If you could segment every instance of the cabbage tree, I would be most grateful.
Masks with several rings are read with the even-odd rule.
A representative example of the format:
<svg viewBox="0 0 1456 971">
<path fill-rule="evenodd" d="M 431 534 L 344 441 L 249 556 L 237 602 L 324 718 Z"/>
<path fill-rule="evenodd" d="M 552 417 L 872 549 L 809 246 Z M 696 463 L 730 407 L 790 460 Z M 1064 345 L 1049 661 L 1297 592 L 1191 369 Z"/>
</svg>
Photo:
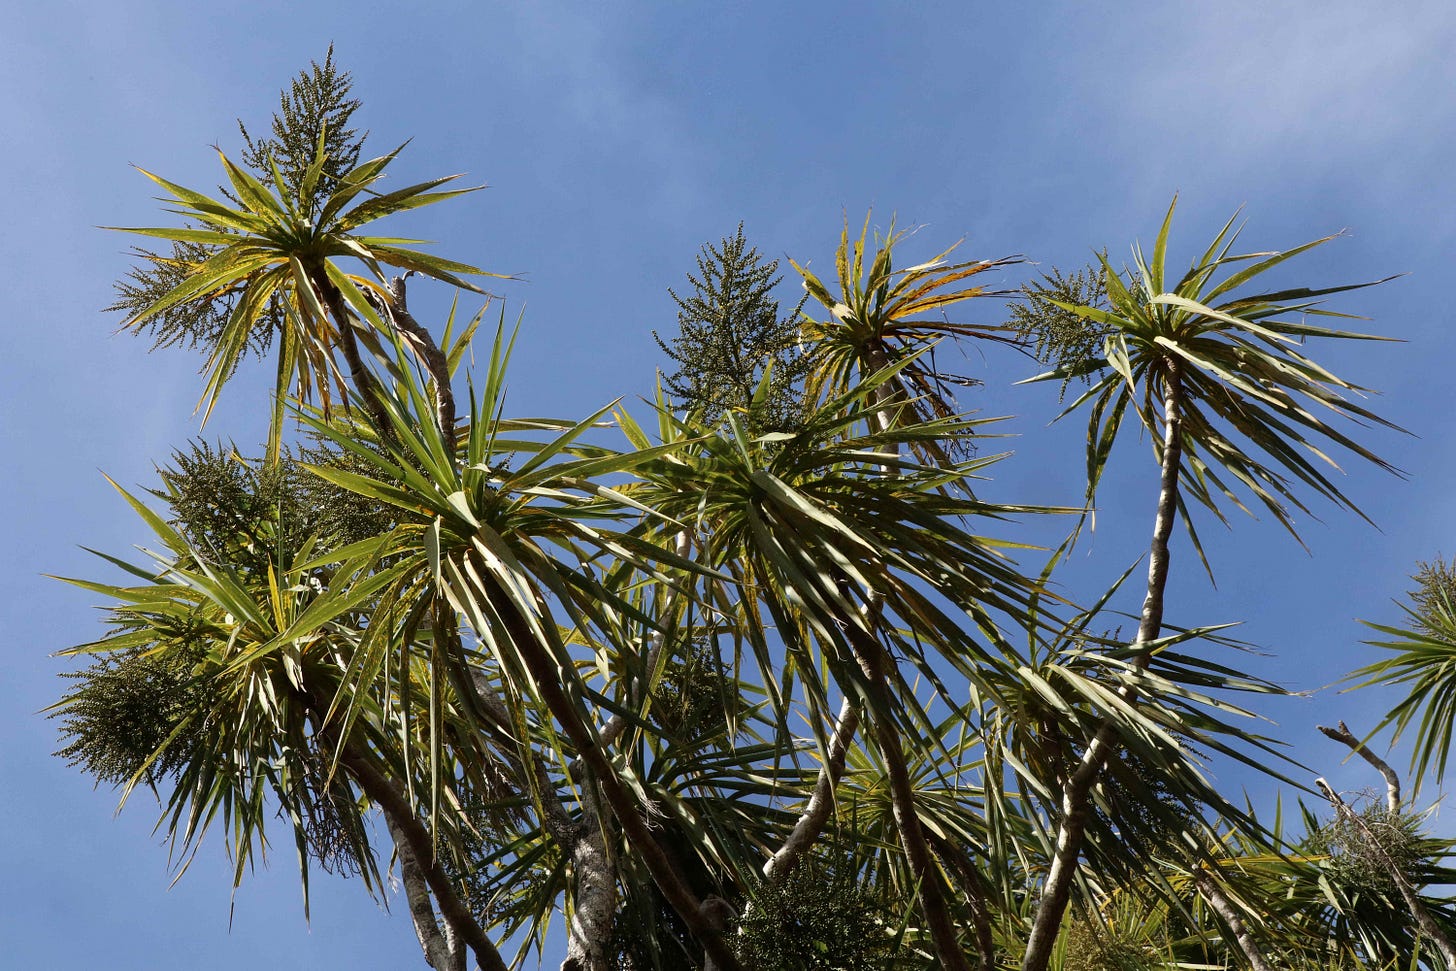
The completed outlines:
<svg viewBox="0 0 1456 971">
<path fill-rule="evenodd" d="M 1090 385 L 1062 413 L 1087 412 L 1087 499 L 1092 503 L 1114 446 L 1128 428 L 1148 437 L 1159 472 L 1160 490 L 1154 514 L 1146 593 L 1133 646 L 1141 668 L 1164 631 L 1164 596 L 1170 565 L 1169 541 L 1179 516 L 1202 558 L 1190 506 L 1202 507 L 1223 522 L 1228 507 L 1264 509 L 1297 538 L 1294 513 L 1307 513 L 1305 490 L 1365 517 L 1331 477 L 1339 471 L 1329 452 L 1337 449 L 1389 472 L 1396 470 L 1352 436 L 1351 425 L 1396 427 L 1360 403 L 1366 391 L 1323 367 L 1307 353 L 1310 344 L 1382 338 L 1316 325 L 1314 319 L 1349 317 L 1321 306 L 1320 298 L 1375 284 L 1257 289 L 1264 276 L 1290 260 L 1337 238 L 1327 236 L 1281 252 L 1235 253 L 1235 216 L 1179 279 L 1167 273 L 1167 246 L 1176 200 L 1167 211 L 1150 255 L 1135 246 L 1131 270 L 1120 272 L 1102 255 L 1097 270 L 1104 299 L 1097 305 L 1063 299 L 1054 286 L 1034 290 L 1033 327 L 1053 336 L 1048 349 L 1054 358 L 1069 350 L 1056 367 L 1032 380 L 1085 380 Z M 1050 958 L 1081 857 L 1093 790 L 1122 741 L 1109 721 L 1087 743 L 1061 794 L 1053 859 L 1042 892 L 1023 964 L 1026 971 L 1044 971 Z M 1128 704 L 1137 701 L 1136 687 L 1121 692 Z"/>
</svg>

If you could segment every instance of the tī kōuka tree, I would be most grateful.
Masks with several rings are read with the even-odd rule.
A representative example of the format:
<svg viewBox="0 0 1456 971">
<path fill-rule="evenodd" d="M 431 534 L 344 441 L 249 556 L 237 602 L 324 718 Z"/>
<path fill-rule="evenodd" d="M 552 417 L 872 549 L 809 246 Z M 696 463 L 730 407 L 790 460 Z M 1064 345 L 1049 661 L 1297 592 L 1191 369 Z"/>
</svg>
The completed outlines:
<svg viewBox="0 0 1456 971">
<path fill-rule="evenodd" d="M 1046 328 L 1038 334 L 1034 321 L 1023 321 L 1054 361 L 1064 349 L 1071 352 L 1056 368 L 1032 380 L 1086 379 L 1090 385 L 1062 414 L 1087 410 L 1087 499 L 1092 504 L 1118 434 L 1130 426 L 1149 436 L 1161 480 L 1149 552 L 1148 582 L 1134 645 L 1152 645 L 1163 634 L 1170 537 L 1180 514 L 1195 549 L 1203 556 L 1188 505 L 1202 506 L 1224 522 L 1226 506 L 1260 505 L 1297 538 L 1294 512 L 1308 512 L 1300 493 L 1305 489 L 1365 517 L 1331 478 L 1339 469 L 1325 451 L 1333 446 L 1393 473 L 1396 469 L 1352 437 L 1351 425 L 1395 426 L 1357 402 L 1366 390 L 1331 373 L 1306 354 L 1307 344 L 1325 340 L 1378 340 L 1382 338 L 1313 325 L 1309 318 L 1349 317 L 1322 307 L 1318 299 L 1386 281 L 1311 288 L 1254 289 L 1265 273 L 1337 237 L 1324 237 L 1282 252 L 1234 253 L 1236 215 L 1176 282 L 1166 275 L 1167 246 L 1176 200 L 1168 210 L 1149 256 L 1135 246 L 1132 270 L 1121 274 L 1104 256 L 1099 259 L 1101 305 L 1075 304 L 1054 294 L 1071 288 L 1067 278 L 1050 278 L 1029 295 L 1045 312 Z M 1024 971 L 1044 971 L 1060 927 L 1081 855 L 1092 790 L 1120 743 L 1110 721 L 1090 740 L 1062 792 L 1057 813 L 1055 853 L 1042 890 L 1024 960 Z M 1065 326 L 1069 315 L 1101 335 L 1101 353 L 1088 354 L 1085 340 Z"/>
</svg>

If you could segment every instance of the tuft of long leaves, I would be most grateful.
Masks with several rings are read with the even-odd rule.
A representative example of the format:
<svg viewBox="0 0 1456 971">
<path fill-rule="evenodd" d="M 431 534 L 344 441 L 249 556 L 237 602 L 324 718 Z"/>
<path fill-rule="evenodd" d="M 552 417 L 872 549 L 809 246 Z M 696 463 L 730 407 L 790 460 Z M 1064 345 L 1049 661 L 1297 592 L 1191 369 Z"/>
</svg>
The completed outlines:
<svg viewBox="0 0 1456 971">
<path fill-rule="evenodd" d="M 1314 325 L 1310 318 L 1345 318 L 1349 315 L 1323 308 L 1320 298 L 1386 282 L 1250 291 L 1265 273 L 1338 237 L 1327 236 L 1281 252 L 1234 253 L 1236 214 L 1176 281 L 1167 272 L 1167 247 L 1176 199 L 1167 212 L 1149 257 L 1137 246 L 1126 278 L 1103 256 L 1099 258 L 1105 305 L 1066 301 L 1067 279 L 1043 281 L 1040 303 L 1061 313 L 1042 316 L 1036 339 L 1061 355 L 1056 367 L 1028 381 L 1086 379 L 1092 383 L 1059 417 L 1081 410 L 1087 412 L 1087 495 L 1091 501 L 1125 423 L 1146 434 L 1161 465 L 1166 407 L 1170 399 L 1176 403 L 1182 461 L 1180 505 L 1192 500 L 1225 522 L 1224 507 L 1261 506 L 1298 539 L 1297 513 L 1311 514 L 1300 491 L 1306 490 L 1366 518 L 1333 478 L 1341 472 L 1331 452 L 1341 450 L 1393 474 L 1400 471 L 1359 442 L 1354 431 L 1373 425 L 1400 430 L 1359 402 L 1371 392 L 1321 367 L 1306 350 L 1322 341 L 1381 341 L 1387 338 Z M 1076 337 L 1068 317 L 1081 321 L 1088 334 Z M 1101 351 L 1089 354 L 1089 342 L 1101 336 Z M 1197 541 L 1194 523 L 1185 514 L 1183 522 Z"/>
<path fill-rule="evenodd" d="M 278 456 L 286 400 L 291 390 L 303 401 L 318 393 L 327 411 L 331 388 L 348 397 L 335 349 L 349 357 L 357 341 L 374 346 L 393 337 L 375 304 L 393 299 L 385 284 L 384 267 L 393 267 L 481 293 L 466 277 L 498 275 L 420 251 L 421 240 L 363 235 L 358 230 L 382 218 L 461 196 L 481 187 L 435 191 L 459 178 L 452 175 L 384 192 L 380 184 L 401 149 L 342 170 L 324 126 L 301 175 L 287 175 L 274 158 L 262 179 L 218 152 L 229 184 L 223 200 L 183 187 L 143 169 L 142 173 L 163 189 L 183 226 L 123 228 L 125 232 L 166 241 L 188 255 L 169 264 L 165 272 L 144 270 L 135 290 L 121 305 L 129 315 L 122 328 L 139 331 L 206 307 L 205 418 L 250 347 L 258 346 L 260 328 L 272 330 L 276 357 L 274 405 L 268 452 L 271 460 Z M 353 261 L 363 272 L 346 272 L 340 260 Z M 354 373 L 354 381 L 363 382 L 368 375 Z"/>
<path fill-rule="evenodd" d="M 911 234 L 891 227 L 885 235 L 870 236 L 871 214 L 867 214 L 859 239 L 851 240 L 847 218 L 836 253 L 833 290 L 806 266 L 790 260 L 802 278 L 807 293 L 826 315 L 820 320 L 805 314 L 801 336 L 810 347 L 806 395 L 812 401 L 836 398 L 878 371 L 900 365 L 879 396 L 886 402 L 893 401 L 906 423 L 957 415 L 954 388 L 974 386 L 980 380 L 942 365 L 936 345 L 944 339 L 969 338 L 1013 343 L 1015 339 L 1003 326 L 952 321 L 947 312 L 976 297 L 1004 295 L 971 280 L 1020 260 L 1016 258 L 951 262 L 949 257 L 959 244 L 953 245 L 926 261 L 907 267 L 896 267 L 895 251 Z M 932 458 L 949 459 L 949 453 L 943 451 Z"/>
<path fill-rule="evenodd" d="M 1410 603 L 1401 605 L 1406 619 L 1403 625 L 1366 624 L 1383 637 L 1367 643 L 1386 652 L 1384 656 L 1352 672 L 1347 678 L 1357 687 L 1380 685 L 1400 689 L 1402 697 L 1383 718 L 1376 731 L 1393 725 L 1393 743 L 1409 732 L 1414 735 L 1411 769 L 1416 792 L 1433 769 L 1435 783 L 1442 782 L 1450 759 L 1452 734 L 1456 731 L 1456 593 L 1449 584 L 1449 568 L 1439 560 L 1435 566 L 1428 565 L 1416 576 L 1419 586 Z"/>
</svg>

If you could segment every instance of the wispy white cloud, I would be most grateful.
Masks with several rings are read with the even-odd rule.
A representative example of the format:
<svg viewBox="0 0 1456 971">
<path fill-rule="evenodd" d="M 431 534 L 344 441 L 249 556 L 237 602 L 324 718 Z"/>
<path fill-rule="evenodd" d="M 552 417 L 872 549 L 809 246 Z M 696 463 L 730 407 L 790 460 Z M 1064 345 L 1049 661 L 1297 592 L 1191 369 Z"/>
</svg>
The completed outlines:
<svg viewBox="0 0 1456 971">
<path fill-rule="evenodd" d="M 1151 24 L 1131 24 L 1117 37 L 1115 55 L 1087 68 L 1101 76 L 1095 85 L 1115 127 L 1130 134 L 1149 159 L 1163 153 L 1183 169 L 1195 157 L 1205 169 L 1245 177 L 1252 171 L 1274 181 L 1301 175 L 1279 167 L 1320 167 L 1322 160 L 1337 156 L 1344 163 L 1373 156 L 1388 160 L 1393 152 L 1421 152 L 1434 146 L 1440 132 L 1452 133 L 1456 108 L 1449 96 L 1456 69 L 1448 53 L 1456 43 L 1456 8 L 1447 3 L 1384 5 L 1337 2 L 1313 4 L 1275 3 L 1167 4 Z"/>
<path fill-rule="evenodd" d="M 647 83 L 642 76 L 642 61 L 630 19 L 607 8 L 576 7 L 569 12 L 551 5 L 522 5 L 511 10 L 509 34 L 530 39 L 530 45 L 508 54 L 501 66 L 529 84 L 540 109 L 549 113 L 541 120 L 580 151 L 599 154 L 604 163 L 620 159 L 650 169 L 645 180 L 662 201 L 686 202 L 697 195 L 698 149 L 685 134 L 684 120 L 671 92 Z"/>
</svg>

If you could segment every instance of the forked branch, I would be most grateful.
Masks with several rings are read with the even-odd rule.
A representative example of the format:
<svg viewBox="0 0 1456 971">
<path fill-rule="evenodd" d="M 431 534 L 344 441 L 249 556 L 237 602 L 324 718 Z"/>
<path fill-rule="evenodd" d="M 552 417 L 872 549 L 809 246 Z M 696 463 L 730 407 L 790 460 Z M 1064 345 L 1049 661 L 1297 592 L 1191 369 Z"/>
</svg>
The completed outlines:
<svg viewBox="0 0 1456 971">
<path fill-rule="evenodd" d="M 1348 728 L 1344 722 L 1340 721 L 1335 729 L 1318 725 L 1318 730 L 1329 738 L 1345 745 L 1379 771 L 1385 780 L 1387 787 L 1387 809 L 1392 815 L 1399 812 L 1402 799 L 1401 783 L 1398 774 L 1382 759 L 1369 750 Z"/>
<path fill-rule="evenodd" d="M 1421 933 L 1432 941 L 1444 959 L 1446 968 L 1456 967 L 1456 948 L 1425 907 L 1402 866 L 1390 856 L 1382 842 L 1363 817 L 1352 809 L 1324 778 L 1318 778 L 1314 781 L 1335 810 L 1337 818 L 1356 829 L 1363 838 L 1363 846 L 1376 857 L 1399 893 Z M 1320 726 L 1320 731 L 1332 739 L 1344 743 L 1382 773 L 1387 783 L 1387 805 L 1392 814 L 1400 812 L 1400 785 L 1398 777 L 1387 764 L 1372 753 L 1341 721 L 1336 730 Z"/>
</svg>

